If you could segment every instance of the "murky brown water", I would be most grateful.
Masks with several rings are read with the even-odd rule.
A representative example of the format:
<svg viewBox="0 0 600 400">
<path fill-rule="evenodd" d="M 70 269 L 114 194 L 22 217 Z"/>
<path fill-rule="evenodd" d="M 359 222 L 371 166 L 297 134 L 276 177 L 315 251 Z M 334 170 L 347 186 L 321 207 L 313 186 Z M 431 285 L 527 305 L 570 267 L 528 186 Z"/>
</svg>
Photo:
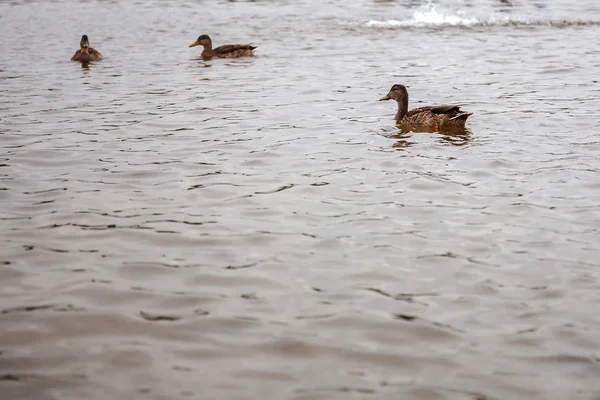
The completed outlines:
<svg viewBox="0 0 600 400">
<path fill-rule="evenodd" d="M 125 0 L 33 2 L 0 2 L 0 196 L 2 203 L 0 270 L 0 394 L 2 399 L 419 399 L 591 399 L 600 389 L 600 88 L 600 4 L 594 1 L 447 2 L 427 6 L 419 1 L 137 2 Z M 474 113 L 463 136 L 401 132 L 393 125 L 394 104 L 376 101 L 395 83 L 409 85 L 412 106 L 462 101 Z M 255 59 L 198 61 L 199 50 L 186 47 L 201 33 L 210 34 L 216 44 L 250 42 L 259 46 Z M 87 69 L 69 60 L 84 32 L 106 60 Z"/>
</svg>

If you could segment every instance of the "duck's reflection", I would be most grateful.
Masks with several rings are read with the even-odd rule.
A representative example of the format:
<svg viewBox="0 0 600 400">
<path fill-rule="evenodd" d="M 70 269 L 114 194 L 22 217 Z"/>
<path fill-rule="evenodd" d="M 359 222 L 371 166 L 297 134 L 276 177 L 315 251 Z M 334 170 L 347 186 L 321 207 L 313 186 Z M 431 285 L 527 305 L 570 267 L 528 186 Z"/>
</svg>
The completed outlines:
<svg viewBox="0 0 600 400">
<path fill-rule="evenodd" d="M 444 144 L 448 144 L 459 147 L 467 145 L 471 139 L 471 131 L 467 128 L 462 129 L 452 130 L 445 130 L 438 133 L 438 142 Z"/>
<path fill-rule="evenodd" d="M 416 135 L 425 134 L 431 134 L 435 135 L 437 143 L 459 147 L 467 145 L 471 139 L 471 131 L 467 128 L 461 128 L 445 129 L 441 131 L 425 127 L 406 127 L 398 126 L 398 132 L 393 133 L 385 135 L 396 142 L 392 145 L 395 148 L 402 149 L 414 146 L 417 142 L 416 140 Z"/>
<path fill-rule="evenodd" d="M 415 143 L 414 141 L 410 140 L 413 135 L 413 132 L 411 131 L 404 132 L 400 131 L 400 133 L 392 134 L 393 135 L 388 135 L 388 137 L 395 140 L 394 145 L 393 143 L 392 147 L 400 149 L 409 148 L 407 147 L 412 147 Z"/>
</svg>

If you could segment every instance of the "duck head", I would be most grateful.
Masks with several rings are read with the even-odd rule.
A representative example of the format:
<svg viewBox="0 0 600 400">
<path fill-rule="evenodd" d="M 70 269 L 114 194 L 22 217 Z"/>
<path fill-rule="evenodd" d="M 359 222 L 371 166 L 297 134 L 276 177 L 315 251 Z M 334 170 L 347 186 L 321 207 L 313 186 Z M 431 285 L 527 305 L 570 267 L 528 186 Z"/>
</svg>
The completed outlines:
<svg viewBox="0 0 600 400">
<path fill-rule="evenodd" d="M 200 35 L 197 40 L 188 47 L 193 47 L 201 45 L 205 47 L 211 45 L 211 40 L 209 36 L 207 35 Z"/>
<path fill-rule="evenodd" d="M 88 35 L 83 35 L 80 42 L 80 47 L 83 49 L 88 49 L 89 47 L 89 40 L 87 36 Z"/>
<path fill-rule="evenodd" d="M 407 89 L 404 85 L 400 84 L 394 84 L 390 90 L 387 95 L 380 99 L 379 101 L 391 100 L 395 100 L 398 102 L 403 102 L 407 100 L 408 98 L 408 94 Z"/>
</svg>

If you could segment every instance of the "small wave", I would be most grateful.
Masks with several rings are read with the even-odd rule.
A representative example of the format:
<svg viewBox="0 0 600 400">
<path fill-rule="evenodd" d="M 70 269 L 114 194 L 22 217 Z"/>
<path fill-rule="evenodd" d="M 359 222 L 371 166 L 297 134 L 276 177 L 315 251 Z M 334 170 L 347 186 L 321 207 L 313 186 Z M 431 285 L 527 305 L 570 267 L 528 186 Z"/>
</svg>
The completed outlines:
<svg viewBox="0 0 600 400">
<path fill-rule="evenodd" d="M 367 27 L 384 28 L 416 28 L 455 27 L 467 27 L 465 28 L 484 26 L 550 26 L 557 27 L 582 26 L 592 25 L 596 26 L 600 25 L 600 21 L 553 21 L 507 16 L 497 17 L 493 15 L 485 19 L 467 16 L 464 12 L 448 13 L 442 11 L 438 11 L 433 4 L 428 3 L 415 11 L 411 19 L 403 20 L 371 20 L 365 23 Z"/>
<path fill-rule="evenodd" d="M 440 26 L 470 26 L 481 23 L 477 18 L 470 18 L 465 16 L 464 13 L 450 14 L 446 14 L 442 12 L 438 12 L 432 4 L 428 4 L 415 11 L 411 19 L 407 20 L 390 20 L 380 21 L 374 20 L 368 21 L 366 25 L 370 27 L 381 27 L 385 28 L 406 27 L 417 27 Z"/>
</svg>

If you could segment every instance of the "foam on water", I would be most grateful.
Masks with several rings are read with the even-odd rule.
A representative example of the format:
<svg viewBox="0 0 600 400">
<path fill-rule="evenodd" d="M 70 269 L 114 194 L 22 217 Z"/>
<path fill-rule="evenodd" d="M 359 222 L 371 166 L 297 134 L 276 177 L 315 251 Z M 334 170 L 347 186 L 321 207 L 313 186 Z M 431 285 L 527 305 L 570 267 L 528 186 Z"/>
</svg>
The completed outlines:
<svg viewBox="0 0 600 400">
<path fill-rule="evenodd" d="M 391 19 L 387 20 L 371 20 L 365 23 L 367 27 L 384 28 L 414 28 L 459 27 L 496 26 L 553 26 L 560 27 L 590 25 L 599 25 L 600 21 L 571 21 L 565 20 L 559 21 L 545 20 L 541 18 L 507 15 L 498 16 L 494 14 L 481 18 L 466 15 L 463 11 L 447 11 L 439 10 L 430 1 L 427 4 L 422 6 L 415 11 L 410 19 L 402 20 Z"/>
<path fill-rule="evenodd" d="M 467 17 L 462 11 L 455 14 L 439 12 L 432 3 L 428 3 L 415 11 L 411 19 L 405 20 L 393 20 L 395 19 L 381 21 L 373 20 L 367 22 L 367 26 L 372 27 L 394 28 L 395 27 L 418 27 L 441 26 L 473 26 L 481 23 L 476 17 Z"/>
</svg>

